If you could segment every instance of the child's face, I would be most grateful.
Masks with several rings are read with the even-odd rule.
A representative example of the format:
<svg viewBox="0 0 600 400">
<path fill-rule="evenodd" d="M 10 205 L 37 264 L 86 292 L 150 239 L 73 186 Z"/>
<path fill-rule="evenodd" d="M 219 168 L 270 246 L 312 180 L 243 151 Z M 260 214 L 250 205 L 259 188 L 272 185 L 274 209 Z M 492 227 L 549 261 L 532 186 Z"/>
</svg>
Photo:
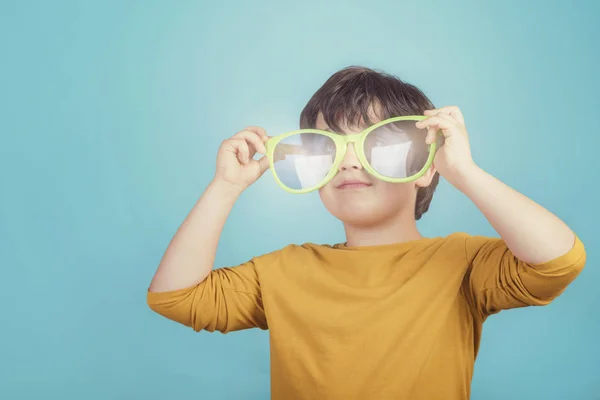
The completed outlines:
<svg viewBox="0 0 600 400">
<path fill-rule="evenodd" d="M 358 226 L 370 226 L 377 225 L 404 215 L 407 218 L 414 218 L 414 212 L 417 190 L 419 186 L 427 186 L 433 177 L 433 169 L 424 176 L 416 181 L 408 183 L 388 183 L 375 178 L 364 170 L 357 157 L 352 144 L 350 144 L 336 175 L 329 183 L 318 191 L 325 206 L 330 213 L 345 223 Z M 354 128 L 341 124 L 343 130 L 342 134 L 357 134 L 368 127 L 363 124 Z M 316 122 L 315 129 L 326 130 L 330 129 L 320 114 Z M 343 183 L 356 182 L 355 184 L 345 184 Z M 376 119 L 373 123 L 379 122 Z"/>
</svg>

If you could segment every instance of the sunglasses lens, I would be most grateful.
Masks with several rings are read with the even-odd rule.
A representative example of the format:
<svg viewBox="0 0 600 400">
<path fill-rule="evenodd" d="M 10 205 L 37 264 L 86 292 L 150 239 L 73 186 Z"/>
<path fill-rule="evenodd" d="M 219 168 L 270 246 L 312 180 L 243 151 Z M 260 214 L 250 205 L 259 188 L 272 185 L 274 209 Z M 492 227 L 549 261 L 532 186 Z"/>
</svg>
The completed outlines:
<svg viewBox="0 0 600 400">
<path fill-rule="evenodd" d="M 429 146 L 425 143 L 427 131 L 424 129 L 418 129 L 415 125 L 416 121 L 410 120 L 403 120 L 389 123 L 381 126 L 370 132 L 366 138 L 364 148 L 367 159 L 372 168 L 380 174 L 390 178 L 406 178 L 417 174 L 425 165 L 427 161 L 429 153 Z"/>
<path fill-rule="evenodd" d="M 316 133 L 301 133 L 282 139 L 276 146 L 274 150 L 274 171 L 281 182 L 290 189 L 297 190 L 312 188 L 321 183 L 326 176 L 330 171 L 335 159 L 336 153 L 336 148 L 335 143 L 330 137 Z"/>
</svg>

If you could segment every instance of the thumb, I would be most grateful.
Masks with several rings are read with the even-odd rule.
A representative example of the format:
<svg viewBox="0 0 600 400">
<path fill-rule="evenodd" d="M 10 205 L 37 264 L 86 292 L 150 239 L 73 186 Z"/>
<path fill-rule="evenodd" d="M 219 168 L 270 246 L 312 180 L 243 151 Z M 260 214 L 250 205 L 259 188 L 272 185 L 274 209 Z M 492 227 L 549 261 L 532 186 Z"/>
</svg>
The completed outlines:
<svg viewBox="0 0 600 400">
<path fill-rule="evenodd" d="M 267 156 L 263 156 L 258 160 L 260 173 L 262 175 L 270 166 L 269 160 Z"/>
<path fill-rule="evenodd" d="M 435 142 L 438 131 L 435 129 L 429 128 L 426 137 L 426 144 L 429 145 Z"/>
</svg>

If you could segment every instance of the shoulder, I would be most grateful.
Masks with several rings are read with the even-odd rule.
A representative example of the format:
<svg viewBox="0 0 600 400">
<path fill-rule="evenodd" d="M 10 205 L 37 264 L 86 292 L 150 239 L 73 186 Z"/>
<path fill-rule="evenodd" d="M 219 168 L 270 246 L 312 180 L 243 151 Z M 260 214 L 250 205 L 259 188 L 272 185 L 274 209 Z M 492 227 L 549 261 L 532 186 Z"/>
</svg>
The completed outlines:
<svg viewBox="0 0 600 400">
<path fill-rule="evenodd" d="M 328 262 L 331 258 L 330 254 L 325 254 L 332 246 L 313 243 L 302 243 L 300 244 L 289 244 L 272 251 L 253 257 L 250 261 L 261 282 L 265 285 L 281 283 L 289 279 L 299 279 L 300 277 L 310 275 L 309 271 Z"/>
<path fill-rule="evenodd" d="M 490 248 L 488 249 L 497 248 L 505 248 L 506 246 L 502 238 L 482 235 L 472 234 L 465 232 L 456 232 L 443 237 L 442 242 L 444 247 L 453 249 L 457 251 L 461 251 L 468 260 L 483 249 Z"/>
<path fill-rule="evenodd" d="M 310 257 L 322 252 L 333 249 L 333 246 L 325 244 L 319 244 L 308 242 L 304 243 L 298 244 L 289 244 L 283 247 L 268 252 L 263 254 L 252 257 L 251 262 L 258 266 L 259 265 L 263 266 L 275 264 L 288 263 L 291 261 L 297 260 L 304 257 Z"/>
<path fill-rule="evenodd" d="M 494 259 L 504 257 L 509 250 L 504 240 L 499 237 L 488 236 L 477 234 L 471 234 L 464 232 L 457 232 L 448 236 L 448 241 L 453 244 L 453 246 L 461 248 L 467 262 L 470 263 L 475 259 Z"/>
<path fill-rule="evenodd" d="M 461 243 L 465 244 L 476 243 L 481 243 L 496 242 L 502 239 L 495 237 L 475 234 L 471 234 L 466 232 L 455 232 L 443 238 L 450 243 Z"/>
</svg>

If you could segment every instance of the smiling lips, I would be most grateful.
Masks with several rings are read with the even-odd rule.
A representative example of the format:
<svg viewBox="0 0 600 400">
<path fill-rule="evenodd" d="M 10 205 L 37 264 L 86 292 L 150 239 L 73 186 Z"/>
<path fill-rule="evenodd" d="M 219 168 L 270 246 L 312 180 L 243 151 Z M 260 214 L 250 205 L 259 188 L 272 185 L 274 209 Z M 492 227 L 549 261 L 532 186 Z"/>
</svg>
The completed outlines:
<svg viewBox="0 0 600 400">
<path fill-rule="evenodd" d="M 344 190 L 359 189 L 364 188 L 372 186 L 372 184 L 356 179 L 348 179 L 343 181 L 335 187 L 338 189 Z"/>
</svg>

